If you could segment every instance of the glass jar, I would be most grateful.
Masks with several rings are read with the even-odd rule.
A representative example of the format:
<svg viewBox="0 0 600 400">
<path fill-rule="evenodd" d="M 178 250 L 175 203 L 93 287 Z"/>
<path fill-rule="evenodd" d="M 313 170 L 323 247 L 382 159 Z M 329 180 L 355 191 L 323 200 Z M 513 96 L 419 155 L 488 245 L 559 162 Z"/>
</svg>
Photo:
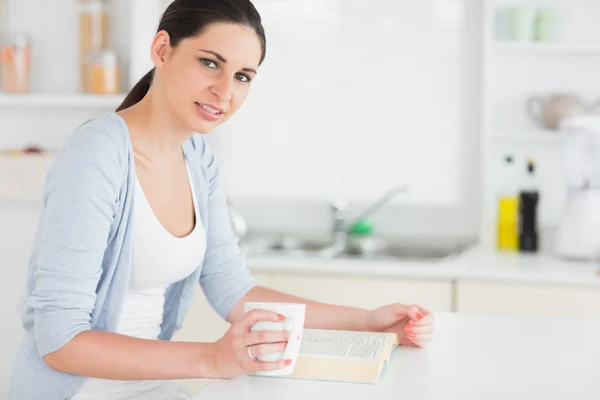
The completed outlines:
<svg viewBox="0 0 600 400">
<path fill-rule="evenodd" d="M 1 83 L 3 91 L 9 93 L 26 93 L 30 91 L 31 59 L 30 39 L 25 33 L 5 33 L 2 39 L 1 52 Z"/>
<path fill-rule="evenodd" d="M 116 53 L 110 50 L 102 50 L 89 53 L 87 59 L 87 87 L 89 93 L 98 94 L 115 94 L 119 93 L 120 83 L 119 62 Z"/>
<path fill-rule="evenodd" d="M 108 48 L 109 34 L 109 17 L 106 2 L 105 0 L 79 0 L 79 6 L 80 49 L 81 79 L 81 86 L 84 92 L 90 92 L 89 84 L 89 80 L 87 68 L 90 53 L 102 50 Z"/>
</svg>

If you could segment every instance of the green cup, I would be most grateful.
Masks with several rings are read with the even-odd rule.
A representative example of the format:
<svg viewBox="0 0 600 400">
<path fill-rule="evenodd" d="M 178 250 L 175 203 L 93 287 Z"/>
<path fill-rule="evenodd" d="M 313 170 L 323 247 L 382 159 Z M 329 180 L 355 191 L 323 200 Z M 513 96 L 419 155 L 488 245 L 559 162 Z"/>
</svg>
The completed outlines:
<svg viewBox="0 0 600 400">
<path fill-rule="evenodd" d="M 536 12 L 534 8 L 526 7 L 520 7 L 509 10 L 509 19 L 510 39 L 518 41 L 528 41 L 533 40 L 534 25 L 536 16 Z"/>
<path fill-rule="evenodd" d="M 558 15 L 557 11 L 553 9 L 549 8 L 544 8 L 537 11 L 535 19 L 534 34 L 534 41 L 551 41 L 555 38 Z"/>
</svg>

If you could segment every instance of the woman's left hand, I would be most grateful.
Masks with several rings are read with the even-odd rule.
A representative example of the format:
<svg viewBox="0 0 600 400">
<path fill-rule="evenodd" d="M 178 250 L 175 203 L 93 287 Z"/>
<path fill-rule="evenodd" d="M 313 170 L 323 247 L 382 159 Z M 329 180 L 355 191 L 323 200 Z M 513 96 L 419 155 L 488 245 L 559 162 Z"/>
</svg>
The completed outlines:
<svg viewBox="0 0 600 400">
<path fill-rule="evenodd" d="M 396 303 L 377 308 L 369 312 L 369 330 L 380 332 L 392 332 L 397 333 L 399 341 L 401 345 L 409 346 L 424 347 L 433 337 L 433 324 L 434 318 L 432 313 L 421 307 L 414 305 L 405 305 Z"/>
</svg>

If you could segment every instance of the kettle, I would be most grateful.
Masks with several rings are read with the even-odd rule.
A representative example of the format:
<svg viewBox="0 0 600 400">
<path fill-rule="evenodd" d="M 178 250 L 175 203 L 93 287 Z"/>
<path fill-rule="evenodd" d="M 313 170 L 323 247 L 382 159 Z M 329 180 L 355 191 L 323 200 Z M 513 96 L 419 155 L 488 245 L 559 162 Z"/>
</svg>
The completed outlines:
<svg viewBox="0 0 600 400">
<path fill-rule="evenodd" d="M 547 98 L 536 96 L 530 97 L 527 101 L 527 112 L 534 120 L 540 123 L 546 128 L 554 130 L 558 129 L 563 118 L 578 115 L 593 113 L 600 106 L 600 102 L 590 105 L 584 103 L 579 96 L 569 93 L 556 93 Z"/>
<path fill-rule="evenodd" d="M 567 204 L 561 219 L 559 222 L 554 240 L 553 252 L 558 257 L 583 261 L 595 260 L 600 259 L 600 190 L 588 188 L 579 191 L 572 195 Z"/>
</svg>

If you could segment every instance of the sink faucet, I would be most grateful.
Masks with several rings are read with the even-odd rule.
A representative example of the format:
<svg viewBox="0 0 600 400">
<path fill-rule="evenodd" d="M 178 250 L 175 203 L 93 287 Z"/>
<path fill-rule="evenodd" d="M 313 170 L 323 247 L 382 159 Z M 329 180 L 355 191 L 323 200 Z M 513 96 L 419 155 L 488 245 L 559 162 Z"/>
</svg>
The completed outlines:
<svg viewBox="0 0 600 400">
<path fill-rule="evenodd" d="M 342 199 L 336 199 L 330 203 L 330 207 L 332 218 L 332 245 L 323 250 L 324 255 L 335 256 L 346 250 L 347 246 L 348 233 L 351 227 L 358 222 L 367 218 L 375 213 L 384 206 L 397 195 L 408 192 L 408 188 L 404 185 L 398 185 L 385 193 L 373 202 L 354 219 L 353 222 L 348 222 L 348 204 L 346 200 Z"/>
<path fill-rule="evenodd" d="M 348 216 L 348 202 L 342 199 L 337 199 L 331 202 L 330 207 L 332 214 L 332 220 L 333 224 L 332 228 L 332 232 L 334 239 L 339 237 L 347 231 L 346 224 Z"/>
</svg>

